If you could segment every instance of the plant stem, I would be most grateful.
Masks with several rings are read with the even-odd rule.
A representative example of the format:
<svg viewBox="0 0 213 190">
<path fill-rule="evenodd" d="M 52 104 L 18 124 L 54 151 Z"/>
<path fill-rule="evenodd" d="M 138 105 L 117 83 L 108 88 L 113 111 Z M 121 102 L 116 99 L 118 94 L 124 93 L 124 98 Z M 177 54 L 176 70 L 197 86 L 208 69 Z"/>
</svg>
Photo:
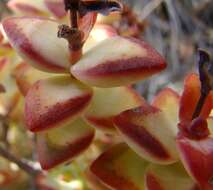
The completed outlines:
<svg viewBox="0 0 213 190">
<path fill-rule="evenodd" d="M 205 101 L 209 94 L 211 90 L 211 82 L 212 78 L 211 73 L 212 63 L 210 62 L 210 58 L 209 54 L 205 51 L 200 49 L 199 52 L 199 74 L 201 85 L 201 95 L 196 107 L 196 108 L 193 114 L 192 119 L 194 119 L 197 117 L 198 117 L 202 110 L 202 108 L 205 103 Z"/>
<path fill-rule="evenodd" d="M 192 117 L 194 120 L 197 116 L 198 117 L 202 110 L 202 108 L 208 95 L 207 93 L 201 93 L 200 99 L 199 100 L 196 106 L 195 112 L 194 112 Z"/>
<path fill-rule="evenodd" d="M 65 10 L 68 11 L 69 11 L 70 15 L 70 21 L 71 25 L 70 23 L 72 29 L 78 29 L 78 18 L 79 0 L 64 0 Z"/>
<path fill-rule="evenodd" d="M 71 24 L 71 28 L 73 28 L 77 29 L 78 27 L 78 21 L 77 23 L 78 18 L 77 11 L 73 11 L 75 10 L 71 11 L 70 12 L 70 18 Z"/>
<path fill-rule="evenodd" d="M 30 175 L 30 176 L 35 177 L 39 174 L 41 173 L 41 171 L 37 169 L 36 169 L 26 162 L 26 161 L 19 159 L 13 155 L 4 148 L 1 145 L 0 148 L 0 156 L 1 156 L 6 159 L 18 165 L 20 169 L 21 169 Z"/>
</svg>

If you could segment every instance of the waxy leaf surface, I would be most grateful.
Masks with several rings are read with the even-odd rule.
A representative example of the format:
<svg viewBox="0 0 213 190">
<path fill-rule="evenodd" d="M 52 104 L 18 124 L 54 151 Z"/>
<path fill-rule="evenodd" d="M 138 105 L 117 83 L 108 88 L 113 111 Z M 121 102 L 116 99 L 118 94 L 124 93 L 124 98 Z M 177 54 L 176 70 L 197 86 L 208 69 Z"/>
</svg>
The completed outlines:
<svg viewBox="0 0 213 190">
<path fill-rule="evenodd" d="M 88 148 L 92 141 L 94 136 L 94 129 L 80 119 L 78 119 L 74 121 L 70 123 L 71 122 L 64 123 L 56 128 L 46 131 L 37 133 L 37 144 L 38 158 L 42 168 L 47 170 L 52 168 L 59 164 L 66 162 L 71 160 Z"/>
<path fill-rule="evenodd" d="M 213 182 L 212 184 L 213 176 L 213 139 L 211 135 L 210 137 L 200 140 L 196 140 L 190 139 L 186 137 L 180 133 L 178 136 L 177 141 L 177 146 L 179 150 L 180 156 L 181 159 L 190 176 L 200 184 L 202 188 L 202 190 L 212 190 L 213 188 Z"/>
<path fill-rule="evenodd" d="M 70 62 L 69 61 L 69 52 L 66 40 L 57 38 L 58 27 L 58 23 L 55 21 L 41 18 L 31 17 L 15 17 L 13 18 L 9 18 L 3 21 L 3 27 L 6 34 L 11 44 L 23 59 L 37 68 L 43 70 L 43 71 L 64 73 L 69 71 Z"/>
<path fill-rule="evenodd" d="M 85 173 L 85 174 L 87 181 L 88 186 L 90 189 L 101 190 L 110 190 L 112 189 L 102 183 L 101 180 L 92 173 L 89 168 L 88 168 Z"/>
<path fill-rule="evenodd" d="M 122 143 L 114 146 L 105 152 L 95 160 L 92 164 L 90 168 L 91 172 L 106 185 L 113 189 L 114 190 L 144 190 L 144 176 L 145 170 L 148 164 L 148 163 L 141 158 L 130 149 L 126 144 Z"/>
<path fill-rule="evenodd" d="M 20 15 L 31 16 L 47 16 L 48 9 L 45 7 L 44 0 L 11 0 L 8 3 L 8 7 L 15 13 Z"/>
<path fill-rule="evenodd" d="M 176 163 L 171 165 L 165 166 L 156 165 L 152 164 L 147 168 L 145 176 L 145 182 L 146 186 L 145 189 L 148 190 L 173 190 L 171 189 L 180 190 L 199 190 L 199 188 L 193 180 L 189 177 L 184 168 L 180 163 Z"/>
<path fill-rule="evenodd" d="M 86 42 L 83 47 L 83 51 L 86 53 L 89 50 L 94 47 L 99 43 L 104 40 L 114 36 L 116 36 L 118 35 L 115 29 L 112 27 L 108 25 L 100 24 L 96 24 L 91 31 L 91 32 Z"/>
<path fill-rule="evenodd" d="M 142 41 L 136 39 L 130 38 L 125 38 L 117 36 L 105 40 L 100 43 L 85 54 L 80 61 L 78 61 L 75 65 L 71 67 L 71 72 L 75 77 L 83 82 L 93 86 L 102 87 L 110 87 L 126 85 L 134 83 L 145 78 L 161 71 L 166 67 L 165 60 L 152 48 L 146 43 Z"/>
<path fill-rule="evenodd" d="M 43 130 L 57 126 L 58 124 L 67 120 L 72 120 L 82 113 L 88 105 L 92 97 L 92 90 L 88 87 L 82 84 L 78 80 L 73 79 L 69 76 L 57 76 L 59 77 L 54 77 L 38 81 L 29 90 L 25 99 L 25 118 L 27 127 L 32 131 L 38 131 Z"/>
<path fill-rule="evenodd" d="M 171 123 L 167 118 L 163 112 L 157 108 L 147 105 L 133 109 L 122 112 L 121 114 L 115 117 L 114 122 L 116 127 L 124 139 L 127 144 L 137 153 L 143 158 L 155 163 L 162 164 L 170 164 L 176 162 L 178 159 L 178 155 L 176 149 L 175 139 L 176 135 L 176 130 L 172 127 L 176 125 Z"/>
<path fill-rule="evenodd" d="M 145 101 L 135 90 L 130 87 L 115 87 L 113 88 L 94 88 L 94 95 L 92 99 L 91 103 L 87 110 L 85 114 L 85 118 L 86 118 L 88 122 L 98 129 L 100 129 L 106 132 L 115 132 L 115 128 L 112 120 L 114 116 L 126 110 L 137 107 L 145 103 Z"/>
<path fill-rule="evenodd" d="M 176 134 L 178 131 L 177 125 L 179 121 L 178 115 L 179 107 L 179 105 L 180 97 L 178 93 L 173 90 L 169 88 L 164 88 L 166 89 L 161 90 L 154 98 L 152 102 L 152 104 L 153 106 L 158 108 L 163 112 L 165 117 L 166 117 L 168 121 L 170 121 L 171 128 Z"/>
</svg>

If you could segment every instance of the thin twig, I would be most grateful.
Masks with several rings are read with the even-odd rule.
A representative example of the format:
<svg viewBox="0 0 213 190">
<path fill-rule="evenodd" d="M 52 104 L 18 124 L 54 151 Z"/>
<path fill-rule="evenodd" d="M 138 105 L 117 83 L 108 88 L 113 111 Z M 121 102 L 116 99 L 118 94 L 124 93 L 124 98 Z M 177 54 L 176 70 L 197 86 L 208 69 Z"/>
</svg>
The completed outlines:
<svg viewBox="0 0 213 190">
<path fill-rule="evenodd" d="M 178 71 L 180 66 L 178 52 L 179 39 L 179 35 L 180 31 L 179 30 L 180 26 L 177 15 L 176 16 L 176 11 L 174 7 L 174 2 L 173 2 L 170 0 L 165 0 L 166 6 L 167 4 L 167 9 L 169 14 L 171 30 L 171 44 L 170 46 L 171 50 L 172 68 L 173 73 L 177 73 Z"/>
<path fill-rule="evenodd" d="M 41 171 L 37 169 L 36 169 L 25 161 L 20 159 L 19 159 L 13 155 L 4 148 L 1 145 L 0 147 L 0 156 L 1 156 L 10 161 L 11 162 L 12 162 L 18 165 L 20 169 L 21 169 L 27 173 L 31 176 L 34 177 L 41 173 Z"/>
<path fill-rule="evenodd" d="M 142 21 L 146 19 L 158 6 L 159 8 L 159 5 L 165 0 L 154 0 L 152 1 L 145 6 L 141 12 L 140 19 Z"/>
</svg>

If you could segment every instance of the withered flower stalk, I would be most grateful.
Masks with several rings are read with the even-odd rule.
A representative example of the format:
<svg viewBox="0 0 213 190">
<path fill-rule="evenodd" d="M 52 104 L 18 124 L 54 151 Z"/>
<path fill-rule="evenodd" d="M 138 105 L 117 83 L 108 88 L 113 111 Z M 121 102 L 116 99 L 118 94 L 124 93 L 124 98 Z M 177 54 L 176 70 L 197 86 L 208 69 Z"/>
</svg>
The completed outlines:
<svg viewBox="0 0 213 190">
<path fill-rule="evenodd" d="M 213 69 L 213 62 L 210 61 L 210 57 L 208 53 L 205 51 L 200 49 L 199 52 L 199 73 L 201 85 L 201 95 L 196 107 L 196 108 L 193 114 L 192 119 L 194 119 L 200 115 L 201 111 L 206 99 L 208 96 L 212 88 L 213 77 L 212 73 Z"/>
</svg>

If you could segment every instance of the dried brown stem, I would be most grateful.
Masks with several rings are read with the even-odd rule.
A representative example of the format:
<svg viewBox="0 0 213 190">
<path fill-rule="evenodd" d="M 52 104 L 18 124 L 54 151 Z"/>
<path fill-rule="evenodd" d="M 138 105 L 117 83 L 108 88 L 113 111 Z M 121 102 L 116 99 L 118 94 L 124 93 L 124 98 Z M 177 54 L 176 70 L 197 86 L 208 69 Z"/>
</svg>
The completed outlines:
<svg viewBox="0 0 213 190">
<path fill-rule="evenodd" d="M 71 25 L 70 23 L 72 29 L 77 29 L 78 27 L 78 12 L 80 0 L 64 0 L 65 10 L 68 11 L 69 11 L 70 15 L 70 21 Z"/>
<path fill-rule="evenodd" d="M 73 11 L 75 10 L 71 11 L 70 12 L 70 18 L 71 24 L 71 28 L 75 28 L 76 30 L 78 28 L 78 24 L 77 19 L 78 21 L 78 16 L 77 11 Z"/>
<path fill-rule="evenodd" d="M 203 93 L 202 92 L 198 102 L 194 113 L 193 114 L 192 118 L 194 119 L 198 117 L 200 114 L 203 106 L 208 95 L 209 94 Z"/>
<path fill-rule="evenodd" d="M 210 59 L 210 57 L 208 53 L 203 50 L 199 50 L 199 71 L 201 86 L 201 95 L 196 107 L 196 108 L 193 114 L 192 119 L 194 119 L 199 116 L 202 110 L 203 104 L 204 106 L 205 101 L 211 90 L 211 74 L 209 70 L 209 64 L 211 64 Z"/>
</svg>

